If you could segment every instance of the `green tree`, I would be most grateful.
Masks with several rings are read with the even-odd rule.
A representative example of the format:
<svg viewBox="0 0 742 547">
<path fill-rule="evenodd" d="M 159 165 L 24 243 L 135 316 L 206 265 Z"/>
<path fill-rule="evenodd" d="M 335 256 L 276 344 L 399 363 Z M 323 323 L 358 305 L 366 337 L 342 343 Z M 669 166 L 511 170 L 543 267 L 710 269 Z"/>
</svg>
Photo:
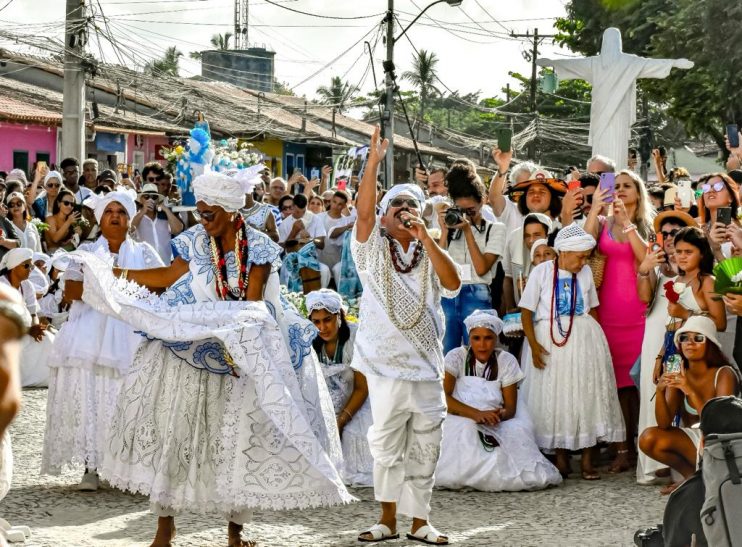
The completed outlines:
<svg viewBox="0 0 742 547">
<path fill-rule="evenodd" d="M 282 82 L 278 80 L 278 79 L 274 77 L 273 86 L 273 92 L 280 95 L 292 96 L 296 96 L 295 93 L 291 90 L 290 85 L 286 82 Z"/>
<path fill-rule="evenodd" d="M 167 75 L 176 77 L 179 76 L 179 59 L 184 55 L 174 46 L 167 48 L 165 52 L 161 58 L 150 61 L 144 66 L 144 72 L 148 74 L 157 76 L 162 75 Z"/>
<path fill-rule="evenodd" d="M 428 103 L 431 98 L 441 94 L 435 84 L 438 78 L 436 68 L 439 60 L 435 53 L 421 49 L 413 58 L 413 65 L 412 70 L 406 71 L 402 74 L 402 78 L 410 82 L 416 89 L 419 95 L 419 104 L 418 117 L 420 121 L 417 130 L 417 136 L 419 139 L 420 124 L 425 121 L 425 110 Z"/>
<path fill-rule="evenodd" d="M 343 82 L 341 78 L 336 76 L 332 78 L 329 86 L 321 86 L 317 89 L 317 93 L 321 98 L 320 103 L 334 106 L 341 113 L 348 109 L 352 101 L 356 90 L 347 82 Z"/>
<path fill-rule="evenodd" d="M 217 50 L 230 50 L 229 42 L 233 34 L 230 32 L 226 32 L 223 34 L 219 33 L 215 34 L 210 38 L 210 42 L 213 47 Z M 193 51 L 195 52 L 190 52 L 189 56 L 193 59 L 200 60 L 202 59 L 202 53 L 199 51 Z"/>
<path fill-rule="evenodd" d="M 739 44 L 742 40 L 742 2 L 722 0 L 633 0 L 621 2 L 614 0 L 608 3 L 603 0 L 570 0 L 566 6 L 568 17 L 557 21 L 561 43 L 580 53 L 591 56 L 599 51 L 603 29 L 613 25 L 622 31 L 624 51 L 650 57 L 685 57 L 695 62 L 696 66 L 688 71 L 674 70 L 668 78 L 663 80 L 639 80 L 640 90 L 646 92 L 653 105 L 666 110 L 668 114 L 680 121 L 689 135 L 697 137 L 711 136 L 723 151 L 724 125 L 732 121 L 742 125 L 742 73 L 738 70 Z"/>
</svg>

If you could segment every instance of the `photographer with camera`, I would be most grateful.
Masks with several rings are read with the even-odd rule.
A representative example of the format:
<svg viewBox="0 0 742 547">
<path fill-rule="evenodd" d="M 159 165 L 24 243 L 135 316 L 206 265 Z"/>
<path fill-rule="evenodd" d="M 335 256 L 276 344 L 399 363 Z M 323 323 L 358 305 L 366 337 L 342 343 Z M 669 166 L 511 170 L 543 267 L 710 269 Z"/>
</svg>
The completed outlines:
<svg viewBox="0 0 742 547">
<path fill-rule="evenodd" d="M 451 167 L 446 177 L 449 195 L 455 206 L 438 211 L 438 219 L 441 227 L 440 246 L 448 251 L 461 270 L 462 287 L 458 296 L 451 299 L 442 297 L 442 305 L 446 319 L 446 329 L 443 341 L 444 353 L 468 343 L 468 335 L 463 323 L 464 319 L 477 309 L 488 309 L 492 307 L 489 287 L 495 272 L 494 266 L 503 251 L 506 229 L 503 223 L 486 221 L 481 215 L 487 190 L 476 172 L 474 164 L 468 160 L 457 160 Z"/>
</svg>

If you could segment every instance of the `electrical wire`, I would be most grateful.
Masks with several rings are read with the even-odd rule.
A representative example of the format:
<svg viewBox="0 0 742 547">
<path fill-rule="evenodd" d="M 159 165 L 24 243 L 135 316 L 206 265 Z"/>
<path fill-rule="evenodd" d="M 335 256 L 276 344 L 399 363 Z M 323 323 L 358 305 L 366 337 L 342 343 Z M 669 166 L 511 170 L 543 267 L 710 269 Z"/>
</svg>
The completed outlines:
<svg viewBox="0 0 742 547">
<path fill-rule="evenodd" d="M 265 2 L 280 8 L 286 10 L 303 15 L 317 18 L 339 20 L 352 20 L 376 18 L 385 14 L 381 13 L 355 16 L 334 16 L 322 15 L 303 11 L 283 5 L 273 0 L 265 0 Z"/>
</svg>

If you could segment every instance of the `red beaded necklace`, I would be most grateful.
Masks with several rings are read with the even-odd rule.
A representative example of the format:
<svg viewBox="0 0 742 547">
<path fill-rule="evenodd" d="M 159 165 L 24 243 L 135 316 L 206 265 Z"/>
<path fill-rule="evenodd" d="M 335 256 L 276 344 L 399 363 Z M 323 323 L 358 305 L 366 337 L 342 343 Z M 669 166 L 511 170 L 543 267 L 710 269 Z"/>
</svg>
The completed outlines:
<svg viewBox="0 0 742 547">
<path fill-rule="evenodd" d="M 415 247 L 411 261 L 408 265 L 404 264 L 404 260 L 399 250 L 399 245 L 395 243 L 394 239 L 387 235 L 390 253 L 394 269 L 399 273 L 405 274 L 410 272 L 419 264 L 423 257 L 424 249 L 422 245 L 418 242 Z"/>
<path fill-rule="evenodd" d="M 577 295 L 577 287 L 576 274 L 572 274 L 572 290 L 569 317 L 569 324 L 565 333 L 562 327 L 558 315 L 558 308 L 555 314 L 555 303 L 558 299 L 559 285 L 558 271 L 559 269 L 558 258 L 554 260 L 554 269 L 552 295 L 550 307 L 550 334 L 552 343 L 558 347 L 564 347 L 567 343 L 572 331 L 576 309 Z M 559 332 L 563 339 L 559 342 L 555 339 L 554 330 L 554 324 L 555 320 L 557 324 Z"/>
<path fill-rule="evenodd" d="M 212 263 L 215 273 L 215 277 L 217 294 L 221 300 L 245 300 L 246 296 L 248 281 L 248 243 L 247 226 L 242 215 L 238 213 L 235 220 L 235 249 L 234 253 L 238 274 L 238 287 L 236 291 L 231 289 L 228 284 L 228 277 L 225 257 L 214 236 L 210 238 L 211 255 Z"/>
</svg>

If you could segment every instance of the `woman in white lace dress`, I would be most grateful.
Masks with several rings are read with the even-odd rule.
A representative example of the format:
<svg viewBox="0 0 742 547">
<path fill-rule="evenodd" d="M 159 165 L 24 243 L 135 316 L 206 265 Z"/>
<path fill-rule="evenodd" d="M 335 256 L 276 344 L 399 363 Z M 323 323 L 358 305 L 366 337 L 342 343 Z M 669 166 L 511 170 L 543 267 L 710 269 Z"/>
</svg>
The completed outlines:
<svg viewBox="0 0 742 547">
<path fill-rule="evenodd" d="M 303 374 L 294 372 L 288 347 L 271 312 L 282 312 L 280 303 L 262 301 L 275 282 L 281 249 L 266 236 L 248 226 L 239 212 L 254 177 L 243 179 L 210 172 L 193 181 L 200 223 L 172 240 L 176 257 L 169 267 L 135 271 L 114 267 L 115 278 L 89 254 L 79 253 L 85 265 L 85 301 L 147 333 L 147 339 L 139 347 L 119 397 L 99 474 L 116 487 L 148 495 L 151 509 L 159 518 L 153 546 L 169 545 L 175 535 L 175 515 L 183 511 L 220 514 L 228 520 L 228 545 L 244 547 L 254 543 L 241 538 L 244 524 L 250 521 L 253 509 L 284 510 L 346 503 L 352 500 L 313 429 L 310 415 L 325 412 L 321 392 L 318 407 L 310 408 L 299 382 L 315 386 L 314 371 L 304 358 L 312 343 L 304 338 L 315 331 L 307 321 L 306 332 L 290 332 L 291 352 Z M 140 287 L 166 291 L 159 297 Z M 333 422 L 326 434 L 337 436 Z M 332 405 L 323 383 L 330 413 Z"/>
<path fill-rule="evenodd" d="M 368 389 L 365 376 L 351 367 L 356 329 L 356 325 L 347 322 L 341 296 L 336 292 L 329 289 L 322 289 L 309 293 L 306 298 L 306 306 L 310 319 L 319 332 L 313 343 L 314 348 L 319 358 L 333 404 L 341 438 L 344 462 L 340 472 L 345 483 L 354 486 L 373 486 L 373 459 L 370 452 L 367 435 L 373 421 L 368 400 Z"/>
<path fill-rule="evenodd" d="M 469 335 L 470 345 L 453 349 L 445 357 L 446 374 L 444 382 L 449 412 L 444 422 L 441 453 L 435 475 L 436 485 L 452 489 L 469 488 L 484 491 L 512 491 L 541 489 L 562 483 L 560 473 L 541 453 L 536 443 L 533 427 L 524 403 L 518 400 L 518 384 L 524 376 L 514 356 L 497 348 L 497 337 L 502 332 L 503 324 L 495 310 L 476 310 L 463 321 Z"/>
<path fill-rule="evenodd" d="M 71 264 L 64 275 L 66 301 L 71 303 L 68 321 L 62 326 L 56 338 L 50 358 L 50 376 L 47 415 L 41 473 L 59 475 L 67 467 L 85 467 L 85 473 L 78 488 L 82 491 L 95 491 L 98 487 L 98 476 L 96 470 L 103 457 L 106 435 L 109 430 L 123 378 L 129 367 L 142 336 L 126 323 L 96 311 L 80 300 L 82 273 L 79 264 Z M 136 212 L 135 199 L 136 193 L 120 189 L 102 197 L 94 196 L 86 203 L 92 207 L 102 234 L 94 243 L 82 244 L 80 248 L 110 260 L 113 265 L 134 269 L 147 269 L 164 265 L 157 251 L 148 243 L 135 241 L 128 236 L 130 221 Z"/>
<path fill-rule="evenodd" d="M 54 334 L 38 321 L 38 305 L 35 288 L 29 280 L 30 274 L 34 266 L 32 262 L 33 256 L 33 251 L 26 248 L 16 248 L 8 251 L 0 262 L 0 283 L 11 286 L 22 294 L 25 305 L 32 318 L 32 325 L 28 334 L 23 337 L 20 361 L 21 381 L 21 387 L 47 387 L 49 378 L 49 370 L 48 365 L 49 355 L 54 339 Z"/>
</svg>

